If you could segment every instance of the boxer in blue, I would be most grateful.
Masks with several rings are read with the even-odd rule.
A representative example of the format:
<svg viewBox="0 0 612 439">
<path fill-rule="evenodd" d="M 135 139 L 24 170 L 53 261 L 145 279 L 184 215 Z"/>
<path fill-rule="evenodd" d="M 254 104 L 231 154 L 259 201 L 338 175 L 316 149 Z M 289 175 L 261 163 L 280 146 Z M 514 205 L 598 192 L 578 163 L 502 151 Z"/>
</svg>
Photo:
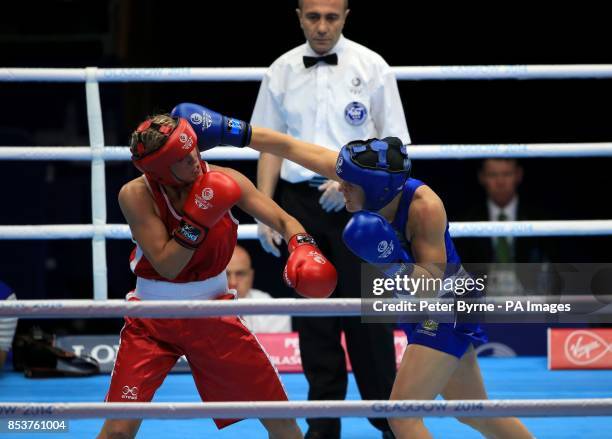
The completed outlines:
<svg viewBox="0 0 612 439">
<path fill-rule="evenodd" d="M 413 276 L 425 274 L 436 278 L 441 274 L 423 273 L 423 267 L 432 264 L 460 268 L 460 260 L 449 234 L 446 214 L 443 203 L 436 193 L 424 183 L 410 177 L 411 165 L 406 148 L 398 138 L 372 139 L 352 142 L 342 148 L 339 153 L 320 146 L 307 143 L 268 129 L 250 126 L 244 122 L 226 117 L 198 105 L 185 103 L 175 107 L 172 114 L 189 120 L 198 134 L 201 150 L 223 144 L 244 147 L 249 141 L 234 142 L 240 131 L 253 130 L 248 146 L 259 151 L 271 153 L 297 163 L 321 175 L 340 182 L 348 212 L 355 212 L 344 231 L 344 242 L 355 254 L 368 263 L 412 264 Z M 486 399 L 487 395 L 473 345 L 487 339 L 478 323 L 441 323 L 429 321 L 423 323 L 403 324 L 409 343 L 403 357 L 390 398 L 394 400 L 422 400 L 435 399 L 439 394 L 448 399 Z M 522 439 L 533 437 L 518 418 L 461 418 L 460 421 L 474 428 L 488 438 Z M 389 422 L 397 438 L 431 438 L 421 418 L 391 418 Z M 380 255 L 378 242 L 385 241 L 395 250 Z"/>
</svg>

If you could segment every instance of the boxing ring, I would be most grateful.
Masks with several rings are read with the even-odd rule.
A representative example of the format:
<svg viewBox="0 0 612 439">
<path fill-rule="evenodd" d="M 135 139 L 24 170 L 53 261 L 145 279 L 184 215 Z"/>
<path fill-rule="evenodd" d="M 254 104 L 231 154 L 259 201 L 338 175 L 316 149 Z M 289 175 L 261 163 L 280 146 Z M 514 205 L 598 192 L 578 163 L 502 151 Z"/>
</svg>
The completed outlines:
<svg viewBox="0 0 612 439">
<path fill-rule="evenodd" d="M 35 417 L 71 420 L 69 437 L 93 437 L 101 427 L 102 418 L 131 417 L 155 420 L 142 423 L 140 437 L 185 437 L 186 428 L 203 436 L 224 437 L 265 437 L 265 430 L 253 418 L 217 433 L 209 418 L 306 417 L 348 417 L 343 426 L 343 438 L 376 437 L 376 432 L 364 417 L 411 417 L 442 418 L 426 422 L 435 437 L 460 438 L 480 437 L 466 427 L 448 418 L 459 416 L 469 417 L 520 416 L 538 438 L 610 437 L 612 420 L 612 371 L 577 371 L 547 372 L 544 359 L 528 358 L 501 360 L 484 358 L 480 362 L 491 400 L 479 401 L 360 401 L 353 378 L 350 379 L 347 401 L 307 401 L 307 383 L 300 373 L 281 376 L 291 400 L 285 403 L 200 403 L 190 375 L 170 375 L 157 393 L 154 403 L 99 403 L 108 388 L 109 376 L 28 381 L 16 374 L 0 375 L 0 419 L 31 419 Z M 98 83 L 111 82 L 197 81 L 259 81 L 265 68 L 198 68 L 102 69 L 91 67 L 83 69 L 52 69 L 0 68 L 0 81 L 21 82 L 85 82 L 90 145 L 79 147 L 0 147 L 0 160 L 66 160 L 91 162 L 92 223 L 81 225 L 0 225 L 0 240 L 41 239 L 91 239 L 94 273 L 93 300 L 65 301 L 24 301 L 0 304 L 0 316 L 86 318 L 131 315 L 166 317 L 206 315 L 283 312 L 294 315 L 353 315 L 359 313 L 358 300 L 284 300 L 260 301 L 254 306 L 238 303 L 225 303 L 213 310 L 187 301 L 135 304 L 107 299 L 106 239 L 130 239 L 129 227 L 123 224 L 107 224 L 106 218 L 104 166 L 106 160 L 130 160 L 128 147 L 105 145 Z M 455 80 L 612 78 L 612 65 L 525 65 L 521 66 L 472 66 L 394 67 L 398 80 Z M 612 143 L 553 143 L 549 144 L 410 145 L 411 159 L 468 159 L 492 157 L 540 158 L 553 157 L 612 157 Z M 612 220 L 582 220 L 578 221 L 538 221 L 450 223 L 450 233 L 455 237 L 612 235 Z M 257 159 L 258 153 L 252 150 L 219 147 L 204 153 L 205 160 Z M 239 226 L 239 239 L 256 239 L 256 225 Z M 171 423 L 160 419 L 182 419 Z M 302 418 L 299 425 L 305 430 Z"/>
</svg>

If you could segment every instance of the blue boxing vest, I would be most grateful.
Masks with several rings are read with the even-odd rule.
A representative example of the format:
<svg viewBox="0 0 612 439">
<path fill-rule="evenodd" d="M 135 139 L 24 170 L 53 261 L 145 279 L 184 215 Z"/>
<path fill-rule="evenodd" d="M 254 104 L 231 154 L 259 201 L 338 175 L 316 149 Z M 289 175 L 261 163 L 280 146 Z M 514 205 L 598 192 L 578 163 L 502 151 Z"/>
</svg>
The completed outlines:
<svg viewBox="0 0 612 439">
<path fill-rule="evenodd" d="M 433 321 L 439 335 L 435 338 L 426 336 L 422 334 L 432 334 L 427 324 L 432 325 L 431 321 L 419 323 L 400 323 L 399 325 L 406 333 L 409 343 L 421 344 L 454 355 L 460 358 L 467 349 L 470 344 L 480 344 L 487 341 L 486 333 L 478 323 L 442 323 L 438 324 Z M 405 250 L 409 258 L 409 263 L 415 263 L 414 257 L 411 252 L 410 243 L 405 236 L 406 224 L 408 220 L 408 213 L 415 191 L 424 184 L 421 180 L 409 178 L 405 183 L 399 205 L 392 225 L 403 249 Z M 461 267 L 461 261 L 450 235 L 447 221 L 445 232 L 446 263 L 451 265 L 447 269 L 445 276 L 453 276 Z"/>
<path fill-rule="evenodd" d="M 407 252 L 410 260 L 406 262 L 412 263 L 416 262 L 411 252 L 410 244 L 405 237 L 405 232 L 409 209 L 415 192 L 420 186 L 425 184 L 421 181 L 413 178 L 409 178 L 404 185 L 403 191 L 395 217 L 392 223 L 392 225 L 399 239 L 403 249 Z M 445 234 L 446 262 L 456 267 L 460 267 L 461 261 L 450 236 L 448 222 L 447 222 Z"/>
</svg>

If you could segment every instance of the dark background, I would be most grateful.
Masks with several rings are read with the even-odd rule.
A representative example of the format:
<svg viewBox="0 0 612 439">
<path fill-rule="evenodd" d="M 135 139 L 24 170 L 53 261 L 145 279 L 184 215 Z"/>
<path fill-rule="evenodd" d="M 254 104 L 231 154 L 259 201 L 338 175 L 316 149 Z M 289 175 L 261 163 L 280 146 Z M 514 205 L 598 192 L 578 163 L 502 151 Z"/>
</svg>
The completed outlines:
<svg viewBox="0 0 612 439">
<path fill-rule="evenodd" d="M 196 2 L 23 0 L 3 3 L 0 24 L 1 66 L 6 67 L 263 67 L 304 40 L 294 12 L 297 1 Z M 612 63 L 608 13 L 586 3 L 567 6 L 512 2 L 443 4 L 437 2 L 353 1 L 344 34 L 381 54 L 391 66 L 447 65 Z M 612 80 L 553 80 L 549 81 L 400 81 L 399 85 L 412 141 L 416 144 L 568 142 L 607 142 L 612 140 L 609 106 L 612 96 Z M 86 162 L 0 162 L 1 224 L 91 224 L 90 167 Z M 0 83 L 0 145 L 88 145 L 84 83 Z M 125 145 L 130 131 L 148 114 L 171 109 L 177 103 L 188 99 L 248 121 L 257 95 L 259 82 L 102 83 L 100 84 L 106 145 Z M 86 240 L 26 241 L 0 241 L 0 278 L 14 287 L 21 298 L 92 298 L 91 242 Z M 591 159 L 532 159 L 523 161 L 525 173 L 520 199 L 538 206 L 547 214 L 545 219 L 612 219 L 607 193 L 612 181 L 609 158 Z M 432 186 L 444 198 L 451 221 L 470 205 L 484 198 L 476 178 L 479 161 L 416 161 L 414 174 Z M 554 260 L 580 262 L 608 261 L 607 250 L 612 241 L 607 237 L 554 239 Z M 126 240 L 107 240 L 109 298 L 122 298 L 134 283 L 127 260 L 132 244 Z M 280 286 L 281 263 L 264 254 L 257 241 L 242 241 L 255 257 L 256 286 L 280 296 L 290 294 Z M 106 162 L 108 223 L 124 223 L 115 198 L 121 185 L 139 175 L 129 162 Z M 254 180 L 255 161 L 230 163 Z M 97 322 L 88 330 L 107 329 L 108 322 Z M 252 219 L 238 213 L 241 223 L 252 223 Z"/>
</svg>

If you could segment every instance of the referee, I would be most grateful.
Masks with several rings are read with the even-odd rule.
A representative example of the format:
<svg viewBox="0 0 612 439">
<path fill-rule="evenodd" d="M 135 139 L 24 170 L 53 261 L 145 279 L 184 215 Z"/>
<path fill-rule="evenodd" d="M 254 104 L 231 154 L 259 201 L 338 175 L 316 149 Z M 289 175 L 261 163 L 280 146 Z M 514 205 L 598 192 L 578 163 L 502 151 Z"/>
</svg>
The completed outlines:
<svg viewBox="0 0 612 439">
<path fill-rule="evenodd" d="M 409 144 L 410 139 L 395 77 L 389 66 L 381 56 L 371 50 L 344 37 L 342 31 L 349 12 L 347 0 L 298 0 L 297 14 L 307 42 L 280 56 L 265 73 L 251 120 L 252 125 L 267 127 L 337 151 L 351 140 L 394 136 Z M 359 317 L 294 318 L 294 327 L 298 330 L 303 368 L 309 384 L 309 400 L 342 400 L 346 397 L 347 381 L 345 354 L 340 342 L 343 331 L 356 382 L 364 400 L 385 400 L 389 398 L 395 375 L 395 355 L 392 324 L 362 324 Z M 263 193 L 278 200 L 282 207 L 304 225 L 339 271 L 338 287 L 331 297 L 342 298 L 360 297 L 360 261 L 347 250 L 342 241 L 342 231 L 350 216 L 344 209 L 344 197 L 339 191 L 339 183 L 327 180 L 294 163 L 263 152 L 258 163 L 257 184 Z M 340 419 L 307 419 L 309 427 L 306 438 L 340 439 Z M 265 225 L 259 223 L 258 236 L 264 249 L 278 257 L 281 237 Z M 385 419 L 370 419 L 371 423 L 382 432 L 383 437 L 393 437 Z"/>
</svg>

